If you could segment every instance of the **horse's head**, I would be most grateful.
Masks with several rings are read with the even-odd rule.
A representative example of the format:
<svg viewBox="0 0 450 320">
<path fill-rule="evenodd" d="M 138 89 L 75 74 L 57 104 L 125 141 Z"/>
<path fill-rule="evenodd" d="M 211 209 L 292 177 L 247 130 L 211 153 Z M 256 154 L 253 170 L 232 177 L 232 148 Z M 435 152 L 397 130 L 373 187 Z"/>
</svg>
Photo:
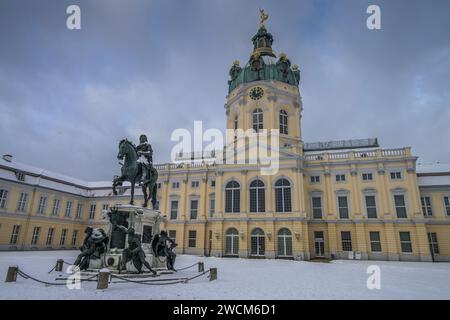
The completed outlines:
<svg viewBox="0 0 450 320">
<path fill-rule="evenodd" d="M 119 146 L 119 151 L 117 157 L 121 161 L 124 157 L 135 149 L 132 143 L 126 139 L 124 139 L 120 141 Z"/>
</svg>

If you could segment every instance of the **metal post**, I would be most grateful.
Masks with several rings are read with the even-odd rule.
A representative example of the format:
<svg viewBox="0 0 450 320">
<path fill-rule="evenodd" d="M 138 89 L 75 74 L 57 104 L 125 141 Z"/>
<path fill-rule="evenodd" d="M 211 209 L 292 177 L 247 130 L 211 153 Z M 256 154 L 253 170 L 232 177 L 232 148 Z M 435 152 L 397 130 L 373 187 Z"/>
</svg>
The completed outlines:
<svg viewBox="0 0 450 320">
<path fill-rule="evenodd" d="M 16 282 L 17 277 L 18 267 L 16 266 L 10 266 L 8 269 L 6 278 L 5 282 Z"/>
<path fill-rule="evenodd" d="M 63 266 L 64 260 L 62 259 L 58 259 L 56 263 L 55 270 L 55 271 L 60 272 L 64 271 L 63 270 Z"/>
<path fill-rule="evenodd" d="M 210 268 L 210 281 L 217 280 L 217 268 Z"/>
<path fill-rule="evenodd" d="M 108 288 L 108 284 L 110 275 L 110 271 L 107 269 L 103 269 L 99 272 L 97 282 L 97 289 L 100 290 Z"/>
<path fill-rule="evenodd" d="M 198 272 L 204 272 L 204 263 L 203 262 L 199 262 L 198 265 Z"/>
</svg>

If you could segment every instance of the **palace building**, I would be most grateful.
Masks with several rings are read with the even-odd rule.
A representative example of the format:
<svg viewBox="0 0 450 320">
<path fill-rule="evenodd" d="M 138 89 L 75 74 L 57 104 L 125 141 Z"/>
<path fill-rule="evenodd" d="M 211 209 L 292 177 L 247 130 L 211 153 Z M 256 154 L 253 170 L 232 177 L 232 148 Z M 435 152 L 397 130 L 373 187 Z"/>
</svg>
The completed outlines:
<svg viewBox="0 0 450 320">
<path fill-rule="evenodd" d="M 276 54 L 272 48 L 273 38 L 262 21 L 252 40 L 254 48 L 247 63 L 242 66 L 236 60 L 230 70 L 229 89 L 225 106 L 226 124 L 227 129 L 279 130 L 279 171 L 272 175 L 261 175 L 261 165 L 254 163 L 240 163 L 222 164 L 212 155 L 207 159 L 188 158 L 182 163 L 160 164 L 154 165 L 159 172 L 158 191 L 158 208 L 165 217 L 164 227 L 178 244 L 177 253 L 233 257 L 278 258 L 305 260 L 317 258 L 429 261 L 450 261 L 450 165 L 438 164 L 420 165 L 409 147 L 382 149 L 376 139 L 354 140 L 317 143 L 303 143 L 301 122 L 303 109 L 300 88 L 300 69 L 284 54 Z M 83 242 L 85 226 L 104 226 L 102 212 L 112 206 L 129 203 L 130 191 L 125 184 L 116 196 L 112 193 L 111 182 L 87 182 L 16 162 L 11 156 L 6 155 L 0 162 L 0 250 L 76 249 Z M 143 200 L 137 188 L 137 204 Z M 249 146 L 244 143 L 243 153 L 249 152 Z"/>
</svg>

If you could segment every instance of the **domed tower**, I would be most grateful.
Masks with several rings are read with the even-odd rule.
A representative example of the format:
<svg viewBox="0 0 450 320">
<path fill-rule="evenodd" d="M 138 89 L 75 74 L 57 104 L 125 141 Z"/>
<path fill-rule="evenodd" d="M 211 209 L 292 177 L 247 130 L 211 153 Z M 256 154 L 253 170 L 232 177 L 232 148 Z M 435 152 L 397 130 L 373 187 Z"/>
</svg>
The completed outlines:
<svg viewBox="0 0 450 320">
<path fill-rule="evenodd" d="M 281 53 L 277 56 L 272 48 L 273 40 L 272 34 L 267 31 L 265 25 L 268 15 L 260 9 L 260 22 L 259 29 L 252 39 L 253 45 L 253 51 L 247 63 L 241 68 L 239 61 L 235 61 L 230 70 L 229 90 L 225 106 L 227 117 L 227 129 L 240 129 L 247 130 L 251 128 L 257 131 L 264 129 L 278 129 L 280 133 L 279 149 L 301 154 L 302 152 L 301 121 L 302 103 L 299 90 L 300 72 L 298 65 L 292 65 L 286 54 Z"/>
</svg>

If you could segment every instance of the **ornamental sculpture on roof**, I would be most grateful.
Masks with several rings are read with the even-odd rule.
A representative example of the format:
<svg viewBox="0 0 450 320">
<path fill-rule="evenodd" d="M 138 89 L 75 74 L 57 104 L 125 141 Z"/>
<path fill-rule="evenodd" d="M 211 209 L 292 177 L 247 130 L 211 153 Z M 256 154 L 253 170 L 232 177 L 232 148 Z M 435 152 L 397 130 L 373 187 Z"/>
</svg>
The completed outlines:
<svg viewBox="0 0 450 320">
<path fill-rule="evenodd" d="M 264 9 L 259 8 L 261 9 L 259 9 L 260 13 L 260 25 L 259 23 L 260 28 L 265 28 L 264 22 L 269 18 L 269 15 L 264 12 Z"/>
</svg>

